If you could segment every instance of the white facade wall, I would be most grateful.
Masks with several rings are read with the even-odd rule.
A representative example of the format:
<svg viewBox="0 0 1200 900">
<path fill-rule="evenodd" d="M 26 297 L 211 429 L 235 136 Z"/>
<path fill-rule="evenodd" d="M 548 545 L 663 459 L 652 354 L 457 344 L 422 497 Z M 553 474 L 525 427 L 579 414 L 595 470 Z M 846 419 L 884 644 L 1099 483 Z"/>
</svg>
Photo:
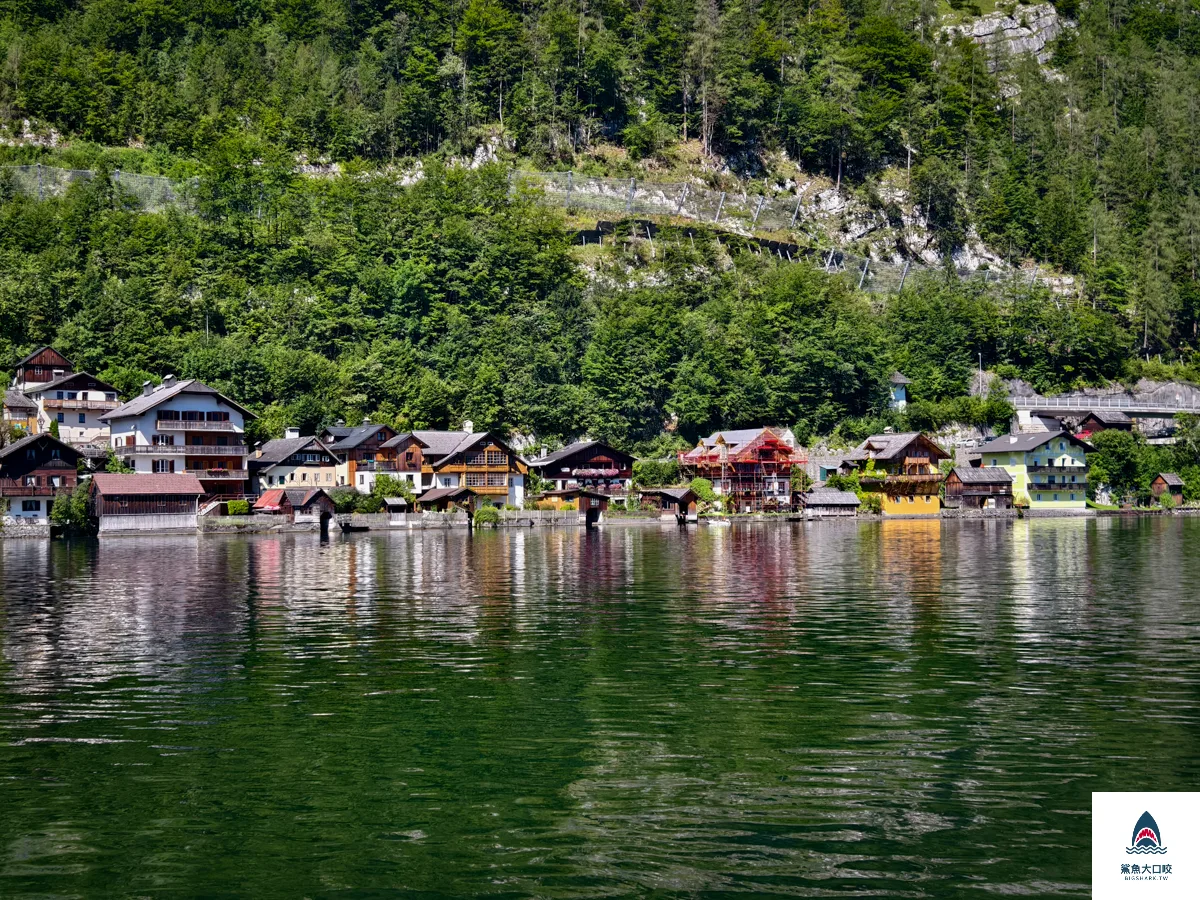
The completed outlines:
<svg viewBox="0 0 1200 900">
<path fill-rule="evenodd" d="M 197 514 L 186 514 L 109 515 L 100 517 L 98 531 L 100 535 L 127 533 L 177 531 L 195 531 L 197 526 Z"/>
<path fill-rule="evenodd" d="M 53 421 L 58 421 L 59 437 L 62 441 L 74 444 L 105 442 L 109 433 L 109 426 L 99 420 L 109 411 L 105 409 L 66 409 L 48 408 L 45 401 L 94 401 L 117 400 L 114 393 L 96 389 L 82 389 L 64 388 L 29 394 L 38 406 L 37 427 L 38 433 L 49 433 Z"/>
<path fill-rule="evenodd" d="M 8 510 L 6 515 L 24 522 L 30 522 L 45 523 L 49 521 L 49 514 L 56 496 L 52 493 L 31 497 L 14 497 L 8 498 Z M 27 504 L 31 506 L 37 503 L 37 509 L 26 509 Z"/>
<path fill-rule="evenodd" d="M 197 428 L 194 433 L 210 434 L 217 438 L 226 437 L 232 449 L 230 457 L 242 459 L 239 468 L 246 468 L 249 453 L 243 448 L 244 418 L 238 410 L 227 405 L 214 395 L 183 393 L 167 400 L 139 416 L 119 419 L 110 424 L 110 443 L 119 458 L 131 461 L 135 472 L 139 474 L 153 474 L 155 460 L 175 460 L 175 473 L 182 473 L 185 469 L 186 455 L 186 428 L 158 429 L 158 410 L 213 412 L 228 412 L 231 429 L 224 430 Z M 127 440 L 132 434 L 134 446 L 141 447 L 153 446 L 155 435 L 174 436 L 175 445 L 171 447 L 163 447 L 163 454 L 128 453 Z"/>
</svg>

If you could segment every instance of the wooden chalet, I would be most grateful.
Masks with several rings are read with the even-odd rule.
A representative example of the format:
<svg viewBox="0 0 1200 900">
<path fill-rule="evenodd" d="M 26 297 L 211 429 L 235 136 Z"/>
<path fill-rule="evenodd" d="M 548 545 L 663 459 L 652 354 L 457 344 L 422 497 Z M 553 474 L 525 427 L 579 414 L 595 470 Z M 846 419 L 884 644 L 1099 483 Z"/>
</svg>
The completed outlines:
<svg viewBox="0 0 1200 900">
<path fill-rule="evenodd" d="M 1010 509 L 1013 505 L 1013 479 L 1006 469 L 996 466 L 978 467 L 955 467 L 945 478 L 945 504 L 947 508 L 984 509 Z"/>
<path fill-rule="evenodd" d="M 680 466 L 688 478 L 700 477 L 710 480 L 727 512 L 754 512 L 787 509 L 792 505 L 792 471 L 794 466 L 803 469 L 805 458 L 788 439 L 791 434 L 783 429 L 760 428 L 716 433 L 699 441 L 695 448 L 678 456 Z"/>
<path fill-rule="evenodd" d="M 327 429 L 322 432 L 322 440 L 339 460 L 336 469 L 337 484 L 343 486 L 350 486 L 363 493 L 370 493 L 374 486 L 376 475 L 381 472 L 391 474 L 396 472 L 394 451 L 384 446 L 396 436 L 395 430 L 386 425 L 374 424 L 365 419 L 363 424 L 352 429 L 332 443 L 327 443 L 327 438 L 336 437 L 335 429 Z"/>
<path fill-rule="evenodd" d="M 21 438 L 0 449 L 0 496 L 6 503 L 8 517 L 46 522 L 57 494 L 73 491 L 77 483 L 77 465 L 81 455 L 79 451 L 49 434 L 33 434 Z"/>
<path fill-rule="evenodd" d="M 573 443 L 561 449 L 530 462 L 529 468 L 543 480 L 553 483 L 553 489 L 558 491 L 579 487 L 596 490 L 608 495 L 624 494 L 631 484 L 634 457 L 600 441 L 585 440 Z"/>
<path fill-rule="evenodd" d="M 92 477 L 89 492 L 91 512 L 98 521 L 100 534 L 145 531 L 193 531 L 196 527 L 199 502 L 205 491 L 197 477 L 190 474 L 126 474 L 98 473 Z"/>
<path fill-rule="evenodd" d="M 1076 436 L 1082 440 L 1086 440 L 1091 435 L 1106 430 L 1114 430 L 1131 431 L 1133 427 L 1133 421 L 1124 413 L 1119 410 L 1111 409 L 1096 409 L 1089 412 L 1081 421 Z"/>
<path fill-rule="evenodd" d="M 1170 496 L 1178 503 L 1182 502 L 1185 483 L 1179 475 L 1174 473 L 1158 473 L 1151 482 L 1150 486 L 1151 494 L 1155 499 L 1159 499 L 1165 495 Z"/>
<path fill-rule="evenodd" d="M 939 462 L 951 456 L 923 433 L 885 433 L 871 436 L 860 444 L 842 463 L 843 471 L 857 470 L 862 490 L 880 493 L 884 515 L 938 515 L 941 509 L 939 490 L 943 477 L 939 470 Z"/>
<path fill-rule="evenodd" d="M 504 440 L 491 432 L 447 431 L 415 431 L 388 442 L 388 448 L 396 454 L 396 466 L 406 472 L 419 470 L 418 499 L 423 499 L 426 491 L 455 487 L 468 488 L 477 499 L 473 503 L 522 506 L 525 496 L 525 478 L 529 471 L 528 466 Z"/>
<path fill-rule="evenodd" d="M 23 391 L 73 374 L 75 370 L 72 363 L 61 353 L 49 346 L 42 346 L 16 363 L 15 386 Z"/>
<path fill-rule="evenodd" d="M 34 434 L 37 430 L 38 404 L 22 391 L 16 388 L 10 388 L 5 391 L 3 403 L 3 422 L 27 434 Z"/>
</svg>

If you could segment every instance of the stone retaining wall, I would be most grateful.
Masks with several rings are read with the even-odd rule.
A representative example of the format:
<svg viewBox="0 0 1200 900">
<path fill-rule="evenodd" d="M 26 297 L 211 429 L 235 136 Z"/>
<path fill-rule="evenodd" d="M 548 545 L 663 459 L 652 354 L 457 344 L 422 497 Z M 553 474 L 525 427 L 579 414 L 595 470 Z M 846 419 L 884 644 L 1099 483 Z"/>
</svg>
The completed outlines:
<svg viewBox="0 0 1200 900">
<path fill-rule="evenodd" d="M 47 538 L 51 536 L 50 527 L 48 523 L 33 521 L 26 518 L 7 516 L 0 519 L 0 538 L 10 539 L 17 538 Z"/>
</svg>

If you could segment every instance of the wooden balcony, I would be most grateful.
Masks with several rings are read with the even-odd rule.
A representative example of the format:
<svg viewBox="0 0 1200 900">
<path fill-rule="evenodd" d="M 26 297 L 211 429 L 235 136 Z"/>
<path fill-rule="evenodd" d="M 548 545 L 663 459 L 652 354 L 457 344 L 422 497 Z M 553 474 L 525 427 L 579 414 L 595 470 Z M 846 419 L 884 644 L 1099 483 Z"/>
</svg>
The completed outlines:
<svg viewBox="0 0 1200 900">
<path fill-rule="evenodd" d="M 225 480 L 246 480 L 249 474 L 247 470 L 241 469 L 193 469 L 189 468 L 184 470 L 185 474 L 193 475 L 199 479 L 204 480 L 216 479 Z"/>
<path fill-rule="evenodd" d="M 43 404 L 44 408 L 49 409 L 78 410 L 112 410 L 121 405 L 119 401 L 67 399 L 44 399 Z"/>
<path fill-rule="evenodd" d="M 155 422 L 155 428 L 159 431 L 175 431 L 236 432 L 242 430 L 234 422 L 230 421 L 219 422 L 215 421 L 160 419 Z"/>
<path fill-rule="evenodd" d="M 861 473 L 859 481 L 865 485 L 869 483 L 876 484 L 916 484 L 939 483 L 946 477 L 939 473 L 901 474 L 875 473 Z"/>
<path fill-rule="evenodd" d="M 1073 475 L 1086 475 L 1088 466 L 1038 465 L 1028 465 L 1026 471 L 1030 474 L 1050 474 L 1057 475 L 1062 474 Z"/>
<path fill-rule="evenodd" d="M 130 454 L 163 456 L 174 455 L 197 456 L 223 456 L 234 457 L 247 455 L 249 449 L 241 444 L 231 444 L 226 446 L 173 444 L 175 445 L 147 445 L 119 446 L 112 448 L 119 458 Z"/>
</svg>

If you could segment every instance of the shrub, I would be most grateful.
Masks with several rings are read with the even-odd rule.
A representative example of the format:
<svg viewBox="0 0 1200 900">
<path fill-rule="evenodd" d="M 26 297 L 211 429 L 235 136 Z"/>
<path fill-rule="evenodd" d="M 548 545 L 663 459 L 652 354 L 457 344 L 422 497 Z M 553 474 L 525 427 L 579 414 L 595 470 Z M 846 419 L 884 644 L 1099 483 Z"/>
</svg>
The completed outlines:
<svg viewBox="0 0 1200 900">
<path fill-rule="evenodd" d="M 882 497 L 879 493 L 871 492 L 864 492 L 859 495 L 860 503 L 860 511 L 869 513 L 882 513 Z"/>
<path fill-rule="evenodd" d="M 227 513 L 231 516 L 245 516 L 250 514 L 250 502 L 241 498 L 240 500 L 230 500 L 227 504 Z"/>
<path fill-rule="evenodd" d="M 568 502 L 563 504 L 560 508 L 563 511 L 571 512 L 572 511 L 577 511 L 577 504 L 573 502 Z"/>
<path fill-rule="evenodd" d="M 1172 495 L 1165 493 L 1159 498 L 1159 502 L 1162 508 L 1168 510 L 1175 508 L 1176 504 L 1175 499 Z"/>
<path fill-rule="evenodd" d="M 692 480 L 690 484 L 691 489 L 698 497 L 702 502 L 710 504 L 716 503 L 718 498 L 714 491 L 712 482 L 708 479 L 697 477 Z"/>
<path fill-rule="evenodd" d="M 364 514 L 371 514 L 380 512 L 383 507 L 383 498 L 375 494 L 370 494 L 366 495 L 361 495 L 357 502 L 355 511 Z"/>
<path fill-rule="evenodd" d="M 501 520 L 500 512 L 493 506 L 489 505 L 485 505 L 476 510 L 474 514 L 473 520 L 476 525 L 485 525 L 494 526 L 498 525 Z"/>
</svg>

